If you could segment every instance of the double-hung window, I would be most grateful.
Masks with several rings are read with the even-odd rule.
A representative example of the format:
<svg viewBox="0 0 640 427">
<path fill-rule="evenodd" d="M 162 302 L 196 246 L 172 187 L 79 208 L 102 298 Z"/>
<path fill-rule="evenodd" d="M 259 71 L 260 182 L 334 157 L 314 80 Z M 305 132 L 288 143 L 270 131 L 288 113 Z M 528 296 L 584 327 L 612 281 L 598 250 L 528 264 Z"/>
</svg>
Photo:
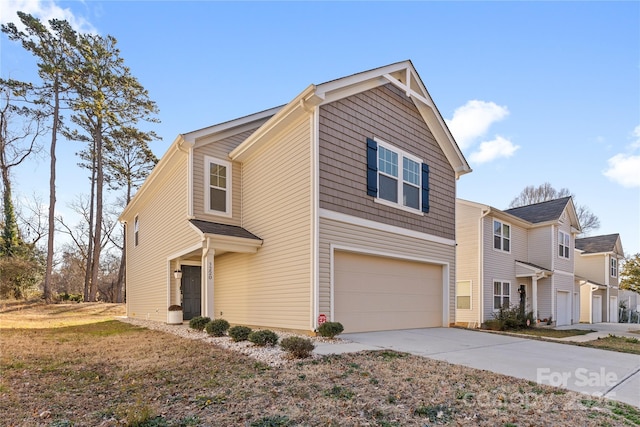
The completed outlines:
<svg viewBox="0 0 640 427">
<path fill-rule="evenodd" d="M 494 249 L 500 250 L 506 252 L 510 252 L 510 239 L 511 241 L 510 225 L 494 219 L 493 222 L 494 244 Z"/>
<path fill-rule="evenodd" d="M 226 216 L 231 216 L 231 188 L 232 166 L 230 162 L 223 160 L 210 157 L 205 157 L 205 175 L 204 179 L 205 185 L 205 212 L 212 214 Z"/>
<path fill-rule="evenodd" d="M 429 211 L 429 193 L 428 182 L 429 168 L 421 159 L 387 143 L 375 140 L 367 139 L 368 151 L 368 180 L 367 184 L 368 194 L 376 197 L 375 201 L 418 213 Z"/>
<path fill-rule="evenodd" d="M 510 282 L 502 281 L 494 281 L 494 305 L 493 309 L 498 310 L 501 308 L 509 309 L 510 303 Z"/>
<path fill-rule="evenodd" d="M 610 263 L 610 276 L 616 278 L 618 275 L 618 263 L 616 258 L 611 258 Z"/>
<path fill-rule="evenodd" d="M 562 231 L 558 231 L 558 256 L 562 258 L 569 258 L 570 236 L 569 234 Z"/>
</svg>

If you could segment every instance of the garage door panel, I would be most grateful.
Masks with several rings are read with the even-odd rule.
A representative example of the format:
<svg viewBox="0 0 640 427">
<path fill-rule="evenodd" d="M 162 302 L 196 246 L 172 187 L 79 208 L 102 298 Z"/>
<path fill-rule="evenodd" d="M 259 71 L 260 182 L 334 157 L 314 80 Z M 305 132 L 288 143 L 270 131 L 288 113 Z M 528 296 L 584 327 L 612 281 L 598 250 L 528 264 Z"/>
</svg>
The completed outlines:
<svg viewBox="0 0 640 427">
<path fill-rule="evenodd" d="M 353 332 L 400 329 L 442 326 L 442 267 L 437 265 L 336 251 L 334 259 L 334 310 L 335 320 L 343 324 L 346 332 Z"/>
</svg>

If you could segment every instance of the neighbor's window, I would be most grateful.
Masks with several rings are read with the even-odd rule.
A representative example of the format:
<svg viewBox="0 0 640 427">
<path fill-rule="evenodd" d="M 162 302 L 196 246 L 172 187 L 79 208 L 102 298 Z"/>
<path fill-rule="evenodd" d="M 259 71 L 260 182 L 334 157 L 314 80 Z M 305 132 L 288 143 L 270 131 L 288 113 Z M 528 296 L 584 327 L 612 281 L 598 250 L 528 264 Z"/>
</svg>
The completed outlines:
<svg viewBox="0 0 640 427">
<path fill-rule="evenodd" d="M 471 281 L 460 281 L 456 283 L 456 309 L 471 309 Z"/>
<path fill-rule="evenodd" d="M 505 308 L 509 308 L 510 304 L 510 282 L 494 281 L 494 310 L 498 310 L 502 307 Z"/>
<path fill-rule="evenodd" d="M 618 275 L 618 266 L 617 259 L 615 258 L 611 258 L 610 263 L 610 271 L 611 277 L 617 277 Z"/>
<path fill-rule="evenodd" d="M 385 143 L 378 142 L 378 198 L 405 207 L 417 210 L 421 210 L 421 160 Z"/>
<path fill-rule="evenodd" d="M 562 231 L 558 231 L 558 256 L 564 258 L 569 258 L 570 235 Z"/>
<path fill-rule="evenodd" d="M 134 246 L 138 246 L 139 240 L 139 221 L 138 216 L 135 216 L 134 221 Z"/>
<path fill-rule="evenodd" d="M 205 183 L 208 183 L 205 187 L 205 212 L 218 215 L 231 216 L 231 175 L 232 167 L 231 163 L 226 161 L 209 157 L 205 157 Z"/>
<path fill-rule="evenodd" d="M 510 233 L 510 225 L 509 225 L 498 220 L 493 220 L 494 228 L 493 226 L 494 234 L 494 248 L 501 251 L 510 252 L 510 242 L 511 238 Z"/>
</svg>

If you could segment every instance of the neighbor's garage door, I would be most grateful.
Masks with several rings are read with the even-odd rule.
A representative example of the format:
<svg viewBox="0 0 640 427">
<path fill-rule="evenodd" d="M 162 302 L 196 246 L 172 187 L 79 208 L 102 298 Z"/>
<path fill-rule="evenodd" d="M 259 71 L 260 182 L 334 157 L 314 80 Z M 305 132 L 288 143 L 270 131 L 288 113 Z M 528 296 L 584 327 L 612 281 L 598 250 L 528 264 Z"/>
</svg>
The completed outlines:
<svg viewBox="0 0 640 427">
<path fill-rule="evenodd" d="M 344 252 L 334 252 L 334 310 L 335 320 L 343 324 L 346 332 L 355 332 L 432 327 L 442 327 L 443 303 L 443 283 L 442 266 L 382 257 Z"/>
</svg>

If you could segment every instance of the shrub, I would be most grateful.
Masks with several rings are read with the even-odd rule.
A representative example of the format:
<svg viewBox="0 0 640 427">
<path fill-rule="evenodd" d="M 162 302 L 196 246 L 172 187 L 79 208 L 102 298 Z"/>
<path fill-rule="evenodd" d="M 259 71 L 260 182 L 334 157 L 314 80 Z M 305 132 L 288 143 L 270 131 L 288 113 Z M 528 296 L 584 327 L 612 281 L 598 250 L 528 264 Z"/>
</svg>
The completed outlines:
<svg viewBox="0 0 640 427">
<path fill-rule="evenodd" d="M 251 332 L 248 336 L 248 340 L 254 344 L 258 346 L 277 345 L 279 337 L 276 333 L 270 330 L 260 330 Z"/>
<path fill-rule="evenodd" d="M 238 342 L 247 340 L 249 335 L 252 331 L 251 327 L 241 326 L 235 326 L 228 329 L 228 333 L 234 342 Z"/>
<path fill-rule="evenodd" d="M 319 326 L 318 331 L 319 334 L 324 337 L 333 338 L 337 335 L 343 332 L 344 328 L 342 324 L 338 322 L 325 322 Z"/>
<path fill-rule="evenodd" d="M 298 359 L 310 357 L 313 350 L 315 346 L 310 339 L 296 336 L 291 336 L 283 339 L 280 344 L 281 348 L 293 357 Z"/>
<path fill-rule="evenodd" d="M 533 312 L 523 313 L 517 305 L 509 307 L 501 307 L 498 312 L 493 315 L 499 326 L 498 330 L 506 330 L 526 328 L 533 324 Z M 485 323 L 489 329 L 495 329 L 496 325 L 494 322 L 488 321 Z M 529 321 L 529 325 L 527 324 L 527 320 Z"/>
<path fill-rule="evenodd" d="M 189 326 L 193 329 L 200 331 L 202 331 L 207 323 L 208 323 L 212 320 L 208 317 L 198 316 L 192 318 L 189 322 Z"/>
<path fill-rule="evenodd" d="M 208 334 L 216 337 L 220 337 L 225 335 L 230 326 L 229 322 L 223 319 L 216 319 L 211 321 L 205 325 L 205 329 Z"/>
</svg>

